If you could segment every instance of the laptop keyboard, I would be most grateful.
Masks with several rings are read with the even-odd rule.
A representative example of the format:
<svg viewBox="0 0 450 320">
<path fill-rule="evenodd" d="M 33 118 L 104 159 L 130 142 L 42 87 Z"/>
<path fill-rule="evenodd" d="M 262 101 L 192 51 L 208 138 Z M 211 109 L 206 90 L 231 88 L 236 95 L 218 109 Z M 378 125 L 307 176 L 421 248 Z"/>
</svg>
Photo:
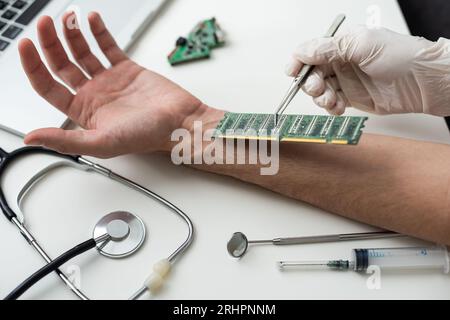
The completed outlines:
<svg viewBox="0 0 450 320">
<path fill-rule="evenodd" d="M 0 0 L 0 54 L 6 50 L 12 42 L 18 38 L 18 37 L 26 27 L 51 0 Z"/>
</svg>

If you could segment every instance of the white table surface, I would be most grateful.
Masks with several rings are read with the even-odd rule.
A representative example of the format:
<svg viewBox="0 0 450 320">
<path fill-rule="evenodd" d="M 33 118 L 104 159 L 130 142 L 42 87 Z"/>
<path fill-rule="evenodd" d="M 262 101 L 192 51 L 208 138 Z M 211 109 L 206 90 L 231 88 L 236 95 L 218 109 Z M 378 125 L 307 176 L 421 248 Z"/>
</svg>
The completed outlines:
<svg viewBox="0 0 450 320">
<path fill-rule="evenodd" d="M 195 243 L 175 267 L 173 274 L 159 298 L 166 299 L 336 299 L 450 298 L 450 277 L 434 273 L 382 274 L 381 290 L 369 290 L 366 285 L 367 276 L 352 273 L 278 272 L 274 262 L 280 259 L 318 259 L 348 257 L 352 248 L 422 245 L 420 241 L 409 239 L 287 247 L 254 247 L 242 261 L 231 260 L 226 253 L 226 242 L 234 231 L 244 231 L 251 239 L 335 233 L 362 232 L 372 229 L 258 188 L 223 177 L 206 174 L 189 168 L 173 166 L 167 158 L 160 156 L 127 156 L 101 163 L 165 196 L 187 212 L 195 222 L 196 234 Z M 131 56 L 144 66 L 160 72 L 194 93 L 210 105 L 233 111 L 258 112 L 271 112 L 290 82 L 283 73 L 288 57 L 297 44 L 310 38 L 322 35 L 336 14 L 343 12 L 348 14 L 347 26 L 366 22 L 368 5 L 380 5 L 382 25 L 401 32 L 408 32 L 396 0 L 349 1 L 249 0 L 244 1 L 176 0 L 171 2 L 131 50 Z M 141 216 L 147 225 L 149 233 L 147 242 L 141 251 L 127 260 L 111 261 L 92 252 L 64 267 L 64 271 L 80 269 L 82 289 L 92 298 L 126 298 L 140 286 L 155 262 L 165 257 L 179 245 L 186 233 L 185 226 L 171 213 L 139 195 L 101 177 L 66 169 L 51 176 L 26 200 L 25 209 L 30 229 L 54 257 L 75 244 L 87 239 L 95 222 L 106 213 L 121 209 L 128 210 Z M 186 34 L 199 19 L 216 16 L 228 35 L 228 46 L 214 51 L 212 60 L 171 68 L 165 59 L 178 36 Z M 0 296 L 4 296 L 20 282 L 42 265 L 41 259 L 23 240 L 14 227 L 5 220 L 0 225 Z M 370 118 L 366 131 L 445 143 L 450 141 L 443 119 L 419 115 Z M 7 175 L 4 185 L 9 192 L 8 199 L 12 202 L 18 189 L 34 171 L 49 159 L 38 158 L 27 160 Z M 24 298 L 42 299 L 55 298 L 72 300 L 73 296 L 53 274 L 27 293 Z M 303 94 L 293 104 L 291 112 L 316 114 L 321 113 Z M 0 131 L 0 144 L 6 151 L 22 146 L 20 139 Z"/>
</svg>

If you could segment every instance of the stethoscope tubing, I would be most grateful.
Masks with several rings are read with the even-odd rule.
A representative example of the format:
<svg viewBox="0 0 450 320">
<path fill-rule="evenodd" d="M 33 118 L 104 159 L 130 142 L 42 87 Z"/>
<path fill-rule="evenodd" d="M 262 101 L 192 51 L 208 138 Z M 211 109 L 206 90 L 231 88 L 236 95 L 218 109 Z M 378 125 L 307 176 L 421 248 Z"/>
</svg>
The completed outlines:
<svg viewBox="0 0 450 320">
<path fill-rule="evenodd" d="M 65 155 L 57 152 L 39 147 L 25 147 L 9 153 L 0 148 L 0 206 L 5 217 L 16 226 L 27 241 L 44 259 L 50 265 L 53 261 L 46 253 L 22 222 L 20 222 L 16 214 L 9 206 L 1 185 L 1 178 L 8 167 L 16 160 L 25 156 L 35 154 L 45 154 L 61 158 L 78 165 L 84 169 L 98 173 L 129 187 L 161 203 L 175 213 L 184 220 L 188 228 L 188 235 L 185 241 L 169 256 L 168 260 L 171 264 L 184 253 L 193 242 L 194 234 L 194 226 L 189 216 L 176 206 L 164 198 L 144 187 L 106 168 L 80 156 Z M 56 271 L 65 284 L 82 300 L 90 300 L 87 296 L 77 288 L 73 284 L 58 268 Z"/>
<path fill-rule="evenodd" d="M 8 153 L 2 149 L 0 149 L 0 177 L 2 177 L 7 168 L 16 160 L 30 154 L 46 154 L 51 155 L 71 161 L 78 163 L 80 157 L 78 156 L 63 155 L 51 150 L 46 149 L 39 147 L 24 147 Z M 16 214 L 10 207 L 7 202 L 3 189 L 0 184 L 0 206 L 5 217 L 10 221 L 14 218 L 18 218 Z"/>
<path fill-rule="evenodd" d="M 71 249 L 49 263 L 44 266 L 24 281 L 9 294 L 4 300 L 16 300 L 35 284 L 51 273 L 55 271 L 63 265 L 72 259 L 96 247 L 97 243 L 94 239 L 90 239 L 82 243 Z"/>
<path fill-rule="evenodd" d="M 54 156 L 78 163 L 78 156 L 63 155 L 51 150 L 46 149 L 39 147 L 25 147 L 13 151 L 9 153 L 0 148 L 0 207 L 3 213 L 8 220 L 13 223 L 25 239 L 39 254 L 43 258 L 46 263 L 50 263 L 53 261 L 43 248 L 24 225 L 19 220 L 15 212 L 10 207 L 6 199 L 1 183 L 1 178 L 6 170 L 13 162 L 27 155 L 38 154 L 45 154 Z M 70 281 L 70 280 L 61 270 L 57 269 L 55 271 L 63 282 L 80 300 L 90 300 L 87 296 Z"/>
</svg>

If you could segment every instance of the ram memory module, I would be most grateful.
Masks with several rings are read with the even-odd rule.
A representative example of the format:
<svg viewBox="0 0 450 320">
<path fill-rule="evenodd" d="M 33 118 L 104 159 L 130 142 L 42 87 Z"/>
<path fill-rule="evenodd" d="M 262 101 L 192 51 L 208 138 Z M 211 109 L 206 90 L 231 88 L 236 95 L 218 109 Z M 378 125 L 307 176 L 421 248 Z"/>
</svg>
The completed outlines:
<svg viewBox="0 0 450 320">
<path fill-rule="evenodd" d="M 278 125 L 275 124 L 275 118 L 273 114 L 256 114 L 234 113 L 227 113 L 216 129 L 215 138 L 234 139 L 259 140 L 278 140 L 282 142 L 307 143 L 350 145 L 358 145 L 367 117 L 332 116 L 306 115 L 283 115 L 279 120 Z"/>
</svg>

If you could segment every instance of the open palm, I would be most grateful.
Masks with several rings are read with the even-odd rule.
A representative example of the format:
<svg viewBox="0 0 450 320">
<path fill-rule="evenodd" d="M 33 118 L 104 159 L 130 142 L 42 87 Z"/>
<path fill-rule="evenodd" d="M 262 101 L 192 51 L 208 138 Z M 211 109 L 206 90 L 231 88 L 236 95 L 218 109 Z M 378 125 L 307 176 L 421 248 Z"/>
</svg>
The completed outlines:
<svg viewBox="0 0 450 320">
<path fill-rule="evenodd" d="M 149 152 L 163 150 L 170 140 L 171 133 L 182 125 L 183 121 L 190 115 L 202 108 L 202 103 L 186 91 L 167 79 L 138 65 L 129 59 L 116 43 L 104 24 L 99 14 L 93 12 L 89 16 L 89 24 L 99 46 L 112 65 L 110 69 L 105 68 L 91 52 L 87 42 L 78 28 L 69 28 L 68 19 L 74 19 L 74 13 L 67 13 L 63 18 L 64 34 L 72 54 L 79 66 L 71 62 L 58 37 L 52 19 L 48 17 L 42 17 L 38 23 L 39 42 L 52 72 L 73 91 L 54 79 L 43 63 L 33 43 L 26 38 L 18 44 L 23 67 L 34 89 L 51 104 L 63 112 L 85 130 L 65 130 L 57 128 L 40 129 L 28 134 L 24 141 L 28 144 L 44 146 L 65 153 L 91 155 L 101 157 L 110 157 L 131 152 Z"/>
</svg>

